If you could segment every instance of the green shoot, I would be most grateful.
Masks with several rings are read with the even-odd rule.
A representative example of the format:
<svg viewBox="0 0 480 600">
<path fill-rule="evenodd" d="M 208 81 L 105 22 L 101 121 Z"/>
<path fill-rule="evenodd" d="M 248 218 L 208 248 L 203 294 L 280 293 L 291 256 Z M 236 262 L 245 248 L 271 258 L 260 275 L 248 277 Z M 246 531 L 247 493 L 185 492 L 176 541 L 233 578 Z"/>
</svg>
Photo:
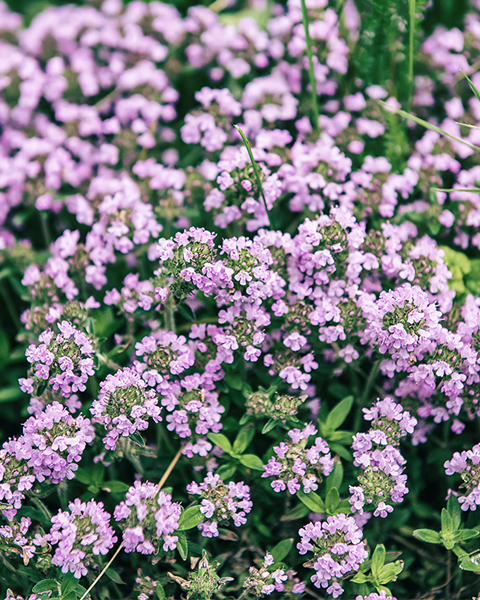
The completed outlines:
<svg viewBox="0 0 480 600">
<path fill-rule="evenodd" d="M 437 188 L 436 187 L 435 192 L 442 192 L 446 193 L 457 192 L 467 192 L 476 193 L 476 194 L 480 193 L 480 189 L 476 188 L 466 189 L 454 188 L 456 189 L 450 188 Z"/>
<path fill-rule="evenodd" d="M 241 136 L 250 158 L 255 174 L 258 185 L 260 189 L 262 198 L 269 222 L 269 226 L 271 227 L 272 223 L 268 209 L 261 180 L 258 166 L 253 156 L 253 153 L 249 142 L 246 136 L 242 130 L 236 125 L 234 126 Z"/>
<path fill-rule="evenodd" d="M 408 76 L 408 80 L 410 88 L 409 93 L 408 106 L 410 107 L 412 97 L 414 88 L 414 42 L 415 36 L 416 4 L 416 0 L 409 0 L 409 53 Z"/>
<path fill-rule="evenodd" d="M 480 151 L 480 147 L 472 144 L 447 132 L 436 126 L 428 122 L 423 120 L 408 112 L 400 109 L 395 108 L 380 100 L 378 102 L 387 110 L 392 111 L 404 118 L 412 121 L 425 128 L 436 132 L 444 136 L 452 139 L 467 146 L 476 151 Z"/>
<path fill-rule="evenodd" d="M 473 125 L 465 123 L 458 122 L 454 122 L 457 124 L 461 126 L 469 128 L 474 129 L 480 130 L 480 127 Z"/>
<path fill-rule="evenodd" d="M 309 31 L 309 19 L 305 0 L 301 0 L 302 13 L 304 30 L 305 30 L 306 50 L 309 63 L 309 75 L 312 99 L 313 123 L 314 130 L 318 133 L 320 132 L 319 125 L 319 111 L 317 93 L 316 82 L 314 70 L 312 47 L 312 44 Z"/>
<path fill-rule="evenodd" d="M 475 86 L 471 80 L 463 70 L 461 70 L 462 73 L 466 79 L 470 86 L 470 87 L 478 100 L 480 101 L 480 93 Z"/>
</svg>

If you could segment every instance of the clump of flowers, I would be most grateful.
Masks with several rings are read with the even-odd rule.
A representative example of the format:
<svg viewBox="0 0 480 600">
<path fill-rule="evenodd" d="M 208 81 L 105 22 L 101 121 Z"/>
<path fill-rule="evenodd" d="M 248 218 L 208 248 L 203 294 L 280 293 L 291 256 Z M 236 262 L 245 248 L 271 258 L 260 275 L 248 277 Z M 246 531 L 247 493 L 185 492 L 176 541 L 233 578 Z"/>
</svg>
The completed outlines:
<svg viewBox="0 0 480 600">
<path fill-rule="evenodd" d="M 313 567 L 316 573 L 310 577 L 316 587 L 327 588 L 327 592 L 335 598 L 342 594 L 344 590 L 340 583 L 341 579 L 350 573 L 358 571 L 359 567 L 368 556 L 364 541 L 362 541 L 362 532 L 356 524 L 354 519 L 343 514 L 328 517 L 326 521 L 308 524 L 298 531 L 301 539 L 297 546 L 299 551 L 302 555 L 313 551 L 314 558 L 309 562 L 309 566 Z"/>
<path fill-rule="evenodd" d="M 251 511 L 253 504 L 250 499 L 250 488 L 242 482 L 230 482 L 226 484 L 220 479 L 219 475 L 209 472 L 202 483 L 191 482 L 187 487 L 188 494 L 198 495 L 202 498 L 200 511 L 205 515 L 205 520 L 199 524 L 198 528 L 204 537 L 215 537 L 219 535 L 218 526 L 228 524 L 232 519 L 235 526 L 239 527 L 246 523 L 246 515 Z"/>
<path fill-rule="evenodd" d="M 11 446 L 18 460 L 24 460 L 32 473 L 40 483 L 46 480 L 56 484 L 65 479 L 72 479 L 80 461 L 87 444 L 91 443 L 96 435 L 90 420 L 80 415 L 74 418 L 65 407 L 58 402 L 54 402 L 47 406 L 44 411 L 35 416 L 30 417 L 24 424 L 23 433 Z"/>
<path fill-rule="evenodd" d="M 302 594 L 305 590 L 305 584 L 299 581 L 294 570 L 274 566 L 274 557 L 267 552 L 264 558 L 262 566 L 258 569 L 255 567 L 250 567 L 249 571 L 249 575 L 244 581 L 243 586 L 247 593 L 260 597 L 271 595 L 274 591 L 295 594 Z"/>
<path fill-rule="evenodd" d="M 135 344 L 135 353 L 137 357 L 141 357 L 144 364 L 136 362 L 136 367 L 141 372 L 147 368 L 154 369 L 163 376 L 174 375 L 178 375 L 190 367 L 195 363 L 195 356 L 186 343 L 186 338 L 183 336 L 177 336 L 173 332 L 159 331 L 151 336 L 146 336 L 139 342 Z"/>
<path fill-rule="evenodd" d="M 26 352 L 27 361 L 32 364 L 28 378 L 20 380 L 20 387 L 25 393 L 40 395 L 47 385 L 65 398 L 69 398 L 73 393 L 85 391 L 88 378 L 94 374 L 94 340 L 71 323 L 67 321 L 63 321 L 57 325 L 60 333 L 56 335 L 51 329 L 47 329 L 39 337 L 39 345 L 30 345 Z"/>
<path fill-rule="evenodd" d="M 362 513 L 365 504 L 373 504 L 375 508 L 374 516 L 386 517 L 393 509 L 389 502 L 398 503 L 403 501 L 403 497 L 408 491 L 406 484 L 407 476 L 403 473 L 406 462 L 398 449 L 400 440 L 408 434 L 412 434 L 418 421 L 406 411 L 389 396 L 376 402 L 371 409 L 363 409 L 365 419 L 372 422 L 370 430 L 366 433 L 357 433 L 354 437 L 352 448 L 354 452 L 354 465 L 362 468 L 363 472 L 358 478 L 359 486 L 350 486 L 352 511 Z"/>
<path fill-rule="evenodd" d="M 310 437 L 316 435 L 317 430 L 312 424 L 308 424 L 303 430 L 295 429 L 288 432 L 290 439 L 274 447 L 274 455 L 263 468 L 264 472 L 261 477 L 275 477 L 270 486 L 278 493 L 287 489 L 291 495 L 302 489 L 306 493 L 317 490 L 322 475 L 327 476 L 333 471 L 334 463 L 328 445 L 322 437 L 316 437 L 312 445 L 307 448 Z"/>
<path fill-rule="evenodd" d="M 388 597 L 384 590 L 381 590 L 380 593 L 374 592 L 370 593 L 368 596 L 364 596 L 358 595 L 355 600 L 396 600 L 396 598 L 392 596 L 388 595 Z"/>
<path fill-rule="evenodd" d="M 118 540 L 110 524 L 110 514 L 104 510 L 103 503 L 92 500 L 86 503 L 77 499 L 69 504 L 68 511 L 59 510 L 58 514 L 52 517 L 52 526 L 45 538 L 49 543 L 56 547 L 52 562 L 56 566 L 61 567 L 63 573 L 71 572 L 79 579 L 88 573 L 88 569 L 95 564 L 95 556 L 106 555 Z"/>
<path fill-rule="evenodd" d="M 24 492 L 32 489 L 36 478 L 24 460 L 18 460 L 15 455 L 17 440 L 14 438 L 4 443 L 0 455 L 0 501 L 7 503 L 7 507 L 3 506 L 1 510 L 2 514 L 11 520 L 20 508 L 25 497 Z"/>
<path fill-rule="evenodd" d="M 445 462 L 444 466 L 447 475 L 460 474 L 463 483 L 462 486 L 466 491 L 457 497 L 463 511 L 471 510 L 475 511 L 480 504 L 480 444 L 476 444 L 472 449 L 460 453 L 456 451 L 451 460 Z"/>
<path fill-rule="evenodd" d="M 172 496 L 158 490 L 158 486 L 149 482 L 141 483 L 137 481 L 126 493 L 126 500 L 121 502 L 115 509 L 114 514 L 115 521 L 120 521 L 123 532 L 123 546 L 126 552 L 138 552 L 144 554 L 157 554 L 162 547 L 164 551 L 174 550 L 178 541 L 178 536 L 173 535 L 178 526 L 178 521 L 181 514 L 181 505 L 172 501 Z"/>
<path fill-rule="evenodd" d="M 148 428 L 149 422 L 149 416 L 156 423 L 162 420 L 160 415 L 161 409 L 158 405 L 158 396 L 156 391 L 150 388 L 138 372 L 132 368 L 126 367 L 113 374 L 109 374 L 104 382 L 100 383 L 101 390 L 98 399 L 93 401 L 91 410 L 96 422 L 102 423 L 107 430 L 107 435 L 103 439 L 105 446 L 108 450 L 115 450 L 119 436 L 127 437 L 138 431 L 142 431 Z"/>
</svg>

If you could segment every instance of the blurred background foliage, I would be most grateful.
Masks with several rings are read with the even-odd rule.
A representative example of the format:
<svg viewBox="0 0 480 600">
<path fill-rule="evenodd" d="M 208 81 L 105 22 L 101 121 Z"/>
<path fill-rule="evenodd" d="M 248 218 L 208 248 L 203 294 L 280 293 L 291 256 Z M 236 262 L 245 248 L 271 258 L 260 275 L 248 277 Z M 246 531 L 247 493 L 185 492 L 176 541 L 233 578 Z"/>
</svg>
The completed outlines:
<svg viewBox="0 0 480 600">
<path fill-rule="evenodd" d="M 429 3 L 426 18 L 423 23 L 423 29 L 430 34 L 437 25 L 442 24 L 449 27 L 460 27 L 469 4 L 468 0 L 433 0 Z M 59 0 L 6 0 L 7 5 L 13 10 L 23 14 L 28 22 L 37 14 L 50 5 L 75 4 L 87 4 L 87 2 L 80 0 L 69 1 Z M 185 12 L 190 6 L 201 4 L 208 6 L 212 4 L 212 0 L 199 0 L 195 1 L 187 0 L 163 0 L 167 3 L 175 5 L 181 12 Z M 361 11 L 363 4 L 370 5 L 375 5 L 381 8 L 385 4 L 389 4 L 389 0 L 355 0 Z M 236 12 L 245 9 L 247 4 L 249 4 L 248 0 L 238 0 L 223 12 Z M 403 3 L 408 4 L 408 0 L 394 0 L 398 3 Z"/>
</svg>

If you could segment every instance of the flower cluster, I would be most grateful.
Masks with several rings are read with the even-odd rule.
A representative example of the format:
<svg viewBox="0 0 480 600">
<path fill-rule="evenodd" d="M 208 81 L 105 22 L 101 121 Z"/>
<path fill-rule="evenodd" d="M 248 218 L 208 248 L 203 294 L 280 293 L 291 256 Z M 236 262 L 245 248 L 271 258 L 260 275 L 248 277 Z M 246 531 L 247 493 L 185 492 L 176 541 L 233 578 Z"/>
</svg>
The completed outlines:
<svg viewBox="0 0 480 600">
<path fill-rule="evenodd" d="M 137 371 L 128 367 L 107 376 L 106 380 L 100 383 L 101 390 L 98 399 L 94 400 L 90 410 L 96 422 L 102 423 L 107 431 L 107 434 L 103 440 L 107 450 L 115 450 L 119 436 L 127 437 L 138 431 L 142 431 L 148 428 L 149 422 L 147 418 L 151 417 L 155 423 L 162 420 L 160 415 L 161 409 L 158 405 L 158 395 L 154 389 L 148 388 L 147 384 Z"/>
<path fill-rule="evenodd" d="M 307 396 L 297 397 L 295 396 L 275 394 L 275 397 L 272 401 L 268 392 L 259 391 L 250 395 L 247 399 L 245 405 L 247 415 L 251 415 L 258 419 L 261 418 L 271 419 L 285 424 L 290 421 L 295 419 L 298 412 L 299 406 L 303 403 Z"/>
<path fill-rule="evenodd" d="M 362 531 L 357 526 L 354 519 L 343 514 L 328 517 L 326 521 L 308 524 L 298 531 L 301 539 L 297 546 L 299 552 L 303 555 L 310 551 L 315 555 L 310 565 L 315 569 L 316 573 L 310 577 L 316 587 L 327 588 L 327 592 L 335 598 L 344 593 L 340 581 L 345 575 L 357 571 L 368 555 L 362 536 Z"/>
<path fill-rule="evenodd" d="M 2 542 L 3 550 L 6 556 L 21 556 L 25 565 L 29 564 L 30 560 L 34 559 L 37 563 L 38 567 L 45 570 L 51 566 L 51 558 L 48 553 L 48 545 L 44 535 L 37 533 L 33 534 L 29 532 L 32 522 L 29 517 L 23 517 L 19 520 L 11 520 L 8 525 L 0 526 L 0 538 Z"/>
<path fill-rule="evenodd" d="M 195 600 L 210 600 L 211 597 L 230 581 L 234 579 L 230 577 L 220 577 L 216 572 L 219 563 L 209 562 L 206 550 L 202 550 L 202 558 L 198 560 L 198 564 L 196 570 L 190 573 L 188 580 L 175 576 L 170 573 L 168 574 L 170 579 L 181 586 L 182 589 L 187 591 L 187 599 L 193 598 Z"/>
<path fill-rule="evenodd" d="M 63 573 L 72 572 L 77 579 L 88 574 L 88 568 L 95 564 L 97 556 L 106 554 L 114 545 L 117 539 L 110 524 L 110 514 L 104 510 L 103 503 L 92 500 L 86 503 L 77 499 L 73 502 L 69 502 L 69 511 L 59 510 L 57 515 L 52 516 L 52 526 L 45 539 L 56 548 L 52 561 L 54 565 L 61 567 Z"/>
<path fill-rule="evenodd" d="M 463 483 L 461 487 L 465 488 L 465 492 L 458 497 L 462 510 L 475 510 L 480 503 L 480 473 L 478 465 L 480 464 L 480 445 L 476 444 L 472 449 L 461 452 L 455 452 L 451 460 L 445 462 L 444 467 L 447 475 L 452 475 L 459 472 Z"/>
<path fill-rule="evenodd" d="M 352 448 L 354 452 L 354 465 L 362 468 L 363 472 L 358 478 L 359 486 L 350 486 L 352 511 L 362 513 L 365 504 L 371 504 L 375 507 L 374 516 L 386 517 L 393 509 L 389 502 L 398 503 L 403 501 L 403 497 L 408 491 L 406 484 L 407 477 L 404 473 L 405 461 L 398 448 L 401 439 L 407 435 L 413 433 L 417 420 L 406 411 L 389 396 L 382 400 L 378 400 L 371 409 L 363 409 L 365 419 L 372 422 L 371 427 L 367 433 L 357 433 L 354 437 Z"/>
<path fill-rule="evenodd" d="M 115 508 L 114 517 L 116 521 L 121 521 L 123 533 L 123 546 L 126 552 L 139 552 L 143 554 L 157 554 L 162 547 L 164 551 L 174 550 L 178 541 L 178 536 L 173 535 L 178 526 L 178 522 L 181 512 L 180 504 L 172 502 L 171 495 L 158 490 L 158 486 L 149 482 L 143 483 L 137 482 L 127 491 L 126 499 Z"/>
<path fill-rule="evenodd" d="M 31 490 L 36 480 L 40 483 L 47 481 L 55 485 L 66 478 L 72 480 L 87 444 L 93 442 L 95 435 L 94 429 L 89 420 L 80 415 L 75 418 L 58 402 L 53 402 L 37 415 L 29 418 L 23 426 L 23 434 L 4 443 L 0 458 L 0 499 L 7 501 L 10 506 L 2 511 L 4 515 L 11 517 L 19 509 L 24 498 L 23 492 Z"/>
<path fill-rule="evenodd" d="M 251 511 L 253 504 L 250 499 L 250 488 L 242 482 L 230 482 L 226 484 L 220 479 L 219 475 L 209 472 L 201 484 L 192 481 L 187 487 L 188 494 L 201 496 L 201 511 L 205 516 L 205 520 L 199 524 L 198 528 L 204 537 L 217 537 L 219 533 L 218 526 L 228 524 L 232 519 L 235 526 L 239 527 L 246 523 L 246 515 Z"/>
<path fill-rule="evenodd" d="M 317 429 L 310 423 L 303 430 L 295 429 L 288 432 L 290 439 L 274 447 L 274 455 L 263 468 L 264 472 L 261 477 L 275 477 L 270 486 L 278 493 L 287 489 L 291 495 L 302 489 L 305 493 L 317 490 L 322 475 L 327 476 L 333 471 L 334 463 L 328 445 L 321 437 L 316 437 L 313 444 L 307 448 L 310 437 L 316 435 Z"/>
<path fill-rule="evenodd" d="M 39 336 L 40 345 L 30 345 L 26 352 L 27 361 L 32 365 L 28 379 L 20 379 L 21 389 L 26 393 L 40 395 L 47 384 L 54 392 L 58 392 L 65 398 L 69 398 L 73 393 L 85 391 L 88 378 L 94 374 L 94 362 L 93 357 L 95 353 L 93 340 L 86 334 L 67 321 L 63 321 L 57 325 L 60 333 L 56 335 L 52 330 L 48 329 Z"/>
<path fill-rule="evenodd" d="M 302 594 L 305 590 L 305 584 L 295 577 L 296 573 L 292 569 L 287 570 L 283 567 L 275 568 L 273 556 L 267 552 L 264 558 L 262 566 L 258 569 L 255 567 L 250 567 L 249 571 L 249 575 L 245 580 L 243 584 L 244 589 L 257 597 L 261 597 L 267 595 L 271 595 L 274 591 L 281 592 L 286 592 L 292 594 Z"/>
</svg>

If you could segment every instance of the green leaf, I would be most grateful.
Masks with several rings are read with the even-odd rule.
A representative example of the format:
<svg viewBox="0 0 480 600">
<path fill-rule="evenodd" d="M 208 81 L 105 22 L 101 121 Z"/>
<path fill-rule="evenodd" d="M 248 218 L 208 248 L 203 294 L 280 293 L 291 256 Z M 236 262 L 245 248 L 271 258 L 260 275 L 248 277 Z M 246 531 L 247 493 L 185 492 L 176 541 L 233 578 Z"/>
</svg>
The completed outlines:
<svg viewBox="0 0 480 600">
<path fill-rule="evenodd" d="M 456 543 L 470 539 L 476 538 L 480 536 L 480 532 L 473 529 L 465 529 L 463 530 L 459 530 L 452 533 L 451 536 L 452 541 Z"/>
<path fill-rule="evenodd" d="M 192 506 L 183 511 L 179 518 L 178 525 L 178 529 L 179 531 L 191 529 L 195 527 L 203 520 L 204 516 L 200 510 L 200 506 Z"/>
<path fill-rule="evenodd" d="M 78 600 L 78 597 L 75 591 L 71 591 L 64 595 L 62 595 L 62 600 Z"/>
<path fill-rule="evenodd" d="M 427 529 L 418 529 L 413 532 L 413 536 L 422 541 L 429 543 L 439 544 L 442 542 L 441 537 L 439 533 L 433 530 Z"/>
<path fill-rule="evenodd" d="M 239 457 L 240 463 L 244 466 L 251 469 L 263 471 L 263 463 L 261 459 L 257 456 L 252 454 L 246 454 Z"/>
<path fill-rule="evenodd" d="M 344 430 L 337 430 L 339 431 L 328 432 L 328 441 L 331 446 L 330 442 L 335 442 L 339 444 L 351 445 L 353 437 L 353 432 L 348 431 Z"/>
<path fill-rule="evenodd" d="M 264 426 L 262 430 L 262 434 L 265 434 L 274 429 L 278 423 L 279 422 L 275 419 L 270 418 Z"/>
<path fill-rule="evenodd" d="M 164 589 L 160 582 L 157 581 L 156 592 L 156 593 L 158 600 L 165 600 L 166 597 Z"/>
<path fill-rule="evenodd" d="M 354 577 L 353 577 L 351 581 L 355 583 L 363 584 L 368 582 L 370 579 L 368 576 L 363 573 L 358 572 Z"/>
<path fill-rule="evenodd" d="M 480 564 L 477 564 L 473 562 L 470 558 L 466 558 L 466 559 L 460 561 L 459 565 L 462 570 L 476 572 L 480 572 Z"/>
<path fill-rule="evenodd" d="M 325 504 L 322 499 L 319 495 L 312 491 L 307 494 L 301 490 L 297 492 L 297 496 L 303 504 L 309 508 L 312 512 L 319 513 L 325 513 L 326 509 Z"/>
<path fill-rule="evenodd" d="M 400 560 L 388 564 L 383 567 L 379 576 L 378 580 L 381 585 L 385 585 L 385 584 L 395 580 L 399 574 L 403 569 L 404 563 Z"/>
<path fill-rule="evenodd" d="M 456 496 L 451 494 L 447 502 L 447 509 L 452 519 L 454 530 L 459 529 L 461 522 L 461 511 L 460 504 Z"/>
<path fill-rule="evenodd" d="M 92 482 L 91 474 L 83 468 L 79 467 L 75 472 L 75 479 L 76 479 L 81 483 L 85 484 L 86 485 L 90 485 Z"/>
<path fill-rule="evenodd" d="M 233 453 L 239 455 L 243 453 L 251 442 L 255 434 L 255 427 L 249 426 L 241 429 L 234 442 L 233 447 Z"/>
<path fill-rule="evenodd" d="M 32 591 L 39 594 L 47 591 L 58 592 L 59 586 L 56 580 L 50 579 L 46 579 L 38 583 L 33 587 Z"/>
<path fill-rule="evenodd" d="M 118 584 L 125 584 L 125 583 L 117 572 L 111 568 L 108 568 L 105 574 L 113 581 Z"/>
<path fill-rule="evenodd" d="M 333 452 L 337 454 L 342 458 L 348 461 L 352 461 L 353 457 L 350 451 L 342 445 L 337 443 L 329 443 L 329 446 L 332 451 Z"/>
<path fill-rule="evenodd" d="M 283 561 L 289 553 L 293 545 L 293 538 L 283 540 L 276 545 L 270 552 L 274 559 L 275 563 Z"/>
<path fill-rule="evenodd" d="M 447 509 L 443 508 L 441 514 L 441 520 L 442 534 L 445 533 L 450 533 L 454 531 L 453 521 Z"/>
<path fill-rule="evenodd" d="M 419 118 L 412 114 L 407 112 L 400 109 L 395 108 L 379 99 L 378 102 L 387 110 L 392 111 L 404 118 L 412 121 L 421 126 L 425 128 L 436 132 L 446 137 L 450 138 L 467 146 L 476 151 L 480 151 L 480 147 L 471 144 L 465 140 L 452 135 L 438 127 L 430 123 Z"/>
<path fill-rule="evenodd" d="M 186 538 L 183 534 L 178 536 L 177 548 L 182 559 L 186 560 L 188 556 L 188 543 Z"/>
<path fill-rule="evenodd" d="M 327 494 L 333 487 L 339 489 L 343 480 L 343 466 L 340 460 L 336 460 L 334 466 L 332 473 L 326 478 L 326 484 Z"/>
<path fill-rule="evenodd" d="M 105 491 L 113 493 L 122 493 L 126 492 L 129 488 L 130 486 L 127 484 L 121 481 L 112 480 L 104 483 L 102 489 Z"/>
<path fill-rule="evenodd" d="M 218 433 L 214 433 L 210 432 L 207 437 L 211 441 L 216 445 L 229 454 L 232 454 L 232 447 L 230 442 L 226 436 L 222 434 Z"/>
<path fill-rule="evenodd" d="M 298 519 L 303 518 L 312 510 L 302 503 L 296 507 L 292 510 L 284 515 L 279 519 L 282 521 L 292 521 Z"/>
<path fill-rule="evenodd" d="M 241 418 L 239 422 L 239 425 L 242 426 L 246 424 L 250 419 L 250 415 L 246 414 L 244 414 Z"/>
<path fill-rule="evenodd" d="M 330 412 L 326 420 L 325 424 L 328 430 L 336 430 L 343 424 L 351 410 L 354 400 L 353 396 L 349 396 L 345 398 L 334 407 Z"/>
<path fill-rule="evenodd" d="M 105 472 L 105 468 L 103 464 L 101 463 L 96 463 L 93 467 L 91 473 L 91 481 L 97 485 L 100 486 L 103 482 Z"/>
<path fill-rule="evenodd" d="M 371 567 L 372 573 L 375 578 L 378 578 L 383 567 L 385 563 L 385 556 L 386 552 L 384 544 L 378 544 L 376 547 L 371 560 Z"/>
<path fill-rule="evenodd" d="M 237 469 L 237 465 L 234 463 L 231 463 L 220 466 L 216 472 L 222 480 L 226 480 L 232 477 L 235 473 Z"/>
<path fill-rule="evenodd" d="M 332 487 L 328 493 L 325 500 L 325 504 L 326 510 L 328 514 L 333 514 L 337 508 L 339 504 L 339 493 L 337 487 Z"/>
</svg>

